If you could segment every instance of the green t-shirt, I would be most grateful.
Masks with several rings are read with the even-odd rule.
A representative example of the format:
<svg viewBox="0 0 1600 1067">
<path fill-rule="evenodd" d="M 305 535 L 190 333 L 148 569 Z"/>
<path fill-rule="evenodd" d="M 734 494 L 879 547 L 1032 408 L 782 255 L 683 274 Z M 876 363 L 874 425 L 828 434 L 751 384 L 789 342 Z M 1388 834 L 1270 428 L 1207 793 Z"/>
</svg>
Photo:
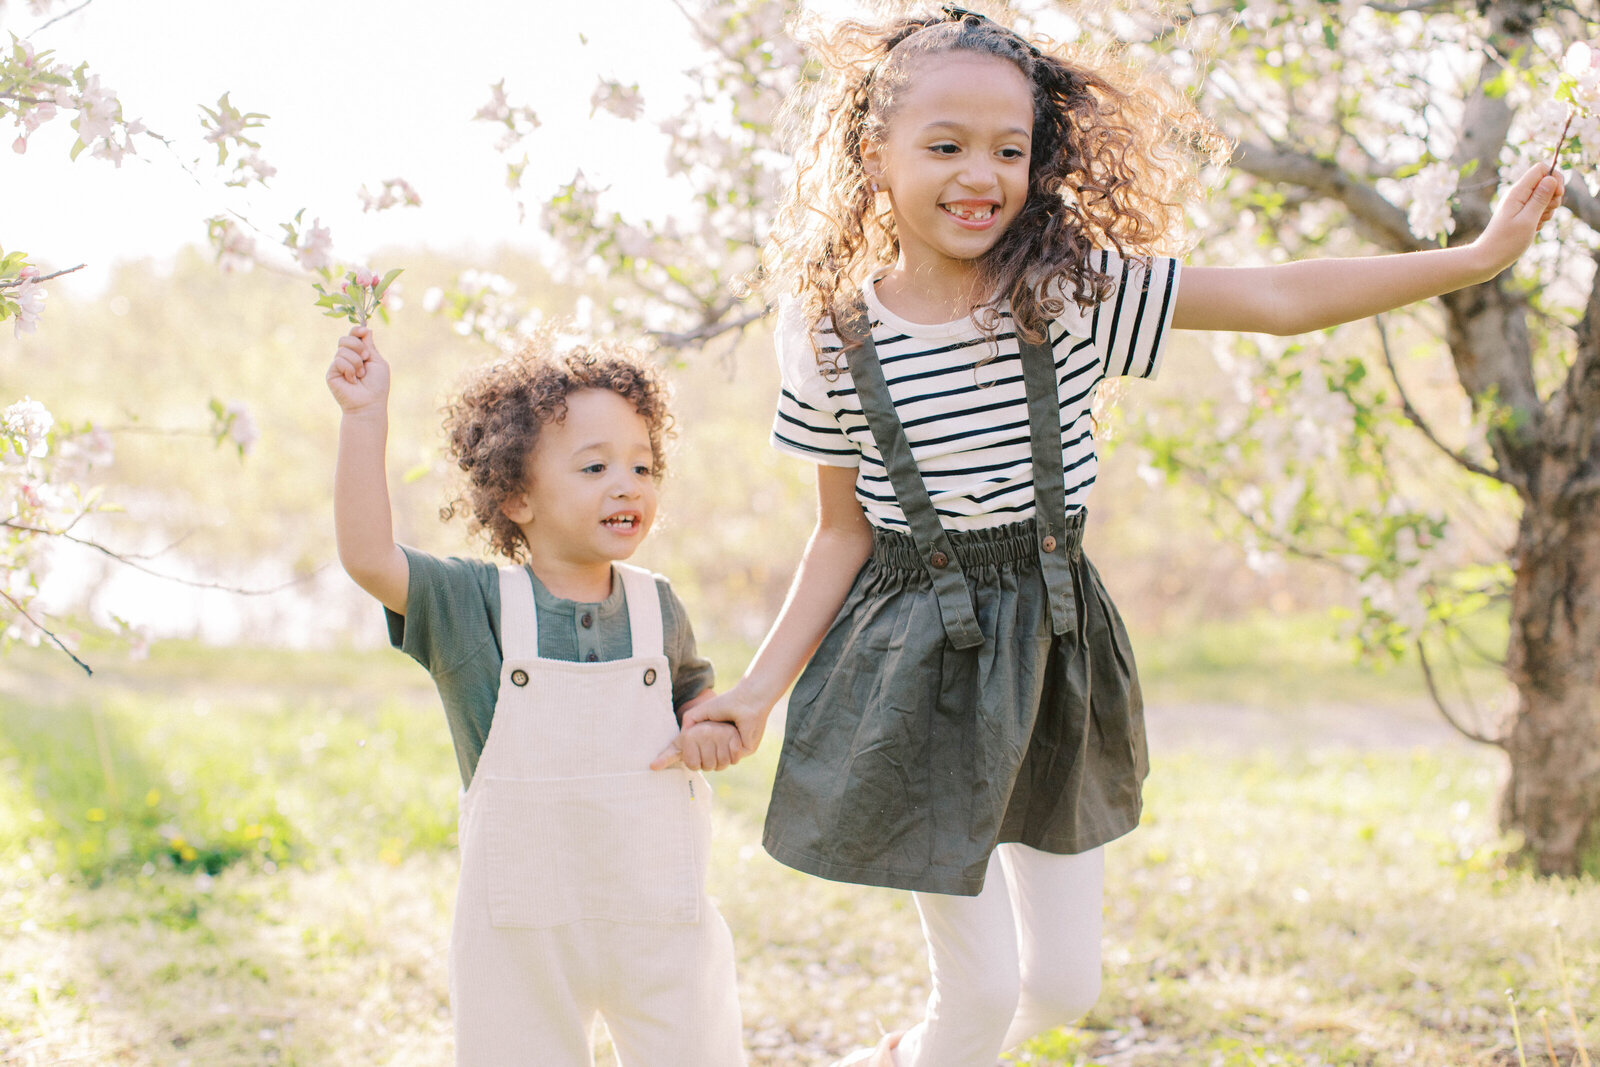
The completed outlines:
<svg viewBox="0 0 1600 1067">
<path fill-rule="evenodd" d="M 456 557 L 442 558 L 402 545 L 410 567 L 405 616 L 385 609 L 391 643 L 428 669 L 442 698 L 464 786 L 469 785 L 492 724 L 503 660 L 500 638 L 500 593 L 497 563 Z M 622 582 L 613 580 L 611 592 L 601 603 L 582 603 L 555 597 L 529 569 L 538 613 L 539 655 L 546 659 L 590 662 L 624 659 L 632 655 L 631 634 Z M 715 684 L 711 662 L 699 656 L 686 610 L 663 577 L 656 576 L 663 621 L 663 639 L 671 676 L 673 705 L 676 709 Z"/>
</svg>

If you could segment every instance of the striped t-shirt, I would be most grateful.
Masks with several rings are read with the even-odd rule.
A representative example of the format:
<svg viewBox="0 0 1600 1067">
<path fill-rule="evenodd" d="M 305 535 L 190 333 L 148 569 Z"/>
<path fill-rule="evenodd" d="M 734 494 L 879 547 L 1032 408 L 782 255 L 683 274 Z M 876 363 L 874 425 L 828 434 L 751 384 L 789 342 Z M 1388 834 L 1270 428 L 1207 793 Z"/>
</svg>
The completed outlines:
<svg viewBox="0 0 1600 1067">
<path fill-rule="evenodd" d="M 996 527 L 1032 517 L 1034 504 L 1026 397 L 1017 340 L 1009 311 L 1005 307 L 992 343 L 968 317 L 944 324 L 912 324 L 882 307 L 871 280 L 863 288 L 873 339 L 897 414 L 942 525 L 951 531 Z M 1067 513 L 1083 509 L 1095 478 L 1097 463 L 1090 411 L 1095 386 L 1106 376 L 1154 377 L 1159 368 L 1177 289 L 1179 266 L 1176 260 L 1153 256 L 1148 269 L 1105 250 L 1094 254 L 1093 264 L 1113 279 L 1107 299 L 1085 312 L 1069 301 L 1066 312 L 1049 329 L 1059 388 Z M 771 439 L 778 450 L 824 465 L 859 468 L 855 492 L 871 524 L 892 529 L 907 528 L 848 371 L 840 340 L 826 321 L 815 333 L 815 349 L 794 305 L 781 309 L 777 341 L 782 387 Z M 816 350 L 839 361 L 840 371 L 831 381 L 818 366 Z"/>
</svg>

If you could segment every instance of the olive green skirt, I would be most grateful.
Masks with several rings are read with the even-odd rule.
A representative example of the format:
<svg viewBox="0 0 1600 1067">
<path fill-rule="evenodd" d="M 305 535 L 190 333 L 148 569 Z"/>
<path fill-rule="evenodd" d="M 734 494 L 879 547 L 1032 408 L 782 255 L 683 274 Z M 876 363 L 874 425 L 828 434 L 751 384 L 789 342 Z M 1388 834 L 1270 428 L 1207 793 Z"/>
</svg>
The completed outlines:
<svg viewBox="0 0 1600 1067">
<path fill-rule="evenodd" d="M 873 552 L 789 700 L 786 732 L 765 827 L 764 845 L 774 859 L 827 879 L 947 894 L 974 895 L 982 888 L 988 858 L 996 843 L 1017 842 L 1052 853 L 1086 852 L 1135 828 L 1148 767 L 1141 694 L 1126 630 L 1095 569 L 1080 553 L 1081 512 L 1068 529 L 1076 623 L 1054 635 L 1033 520 L 995 529 L 950 533 L 985 641 L 977 648 L 955 649 L 947 638 L 926 566 L 908 535 L 875 528 Z"/>
</svg>

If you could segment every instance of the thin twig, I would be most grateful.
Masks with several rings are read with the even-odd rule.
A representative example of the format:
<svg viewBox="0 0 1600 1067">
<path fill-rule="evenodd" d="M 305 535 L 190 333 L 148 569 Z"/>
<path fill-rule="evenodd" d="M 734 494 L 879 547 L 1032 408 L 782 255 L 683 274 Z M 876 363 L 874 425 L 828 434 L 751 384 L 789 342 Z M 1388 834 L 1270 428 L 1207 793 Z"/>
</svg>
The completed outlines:
<svg viewBox="0 0 1600 1067">
<path fill-rule="evenodd" d="M 52 631 L 43 625 L 28 612 L 25 607 L 0 588 L 0 599 L 4 600 L 38 630 L 48 638 L 89 676 L 93 675 L 93 670 L 82 660 Z"/>
<path fill-rule="evenodd" d="M 142 564 L 139 557 L 122 553 L 88 539 L 74 536 L 64 531 L 32 526 L 11 520 L 2 520 L 0 527 L 34 535 L 59 537 L 69 542 L 94 550 L 123 565 L 165 581 L 193 588 L 216 590 L 243 596 L 263 596 L 277 593 L 308 581 L 327 568 L 330 564 L 325 564 L 307 574 L 274 586 L 260 589 L 246 589 L 219 583 L 202 582 L 168 574 Z"/>
<path fill-rule="evenodd" d="M 1569 112 L 1558 142 L 1552 155 L 1552 159 L 1546 176 L 1552 176 L 1555 172 L 1560 152 L 1565 144 L 1571 123 L 1575 114 L 1575 108 L 1569 108 Z"/>
<path fill-rule="evenodd" d="M 1471 730 L 1456 718 L 1446 705 L 1437 687 L 1430 663 L 1420 636 L 1416 640 L 1415 644 L 1427 689 L 1437 709 L 1449 724 L 1465 737 L 1476 742 L 1497 747 L 1504 747 L 1505 738 L 1494 738 Z"/>
<path fill-rule="evenodd" d="M 76 7 L 68 10 L 48 20 L 37 27 L 24 37 L 25 41 L 31 38 L 36 34 L 65 19 L 89 6 L 94 0 L 84 0 Z"/>
<path fill-rule="evenodd" d="M 677 348 L 685 348 L 701 345 L 722 335 L 734 331 L 741 330 L 765 317 L 772 310 L 764 305 L 758 310 L 731 321 L 716 321 L 682 333 L 654 332 L 650 334 L 662 347 Z"/>
<path fill-rule="evenodd" d="M 1374 315 L 1373 320 L 1379 336 L 1382 354 L 1399 396 L 1404 417 L 1444 454 L 1466 470 L 1505 484 L 1511 484 L 1508 479 L 1448 446 L 1437 436 L 1412 403 L 1400 379 L 1382 315 Z"/>
<path fill-rule="evenodd" d="M 14 288 L 30 282 L 34 284 L 38 284 L 84 269 L 87 264 L 80 264 L 74 267 L 61 270 L 34 278 L 28 279 L 17 279 L 0 281 L 0 288 Z"/>
</svg>

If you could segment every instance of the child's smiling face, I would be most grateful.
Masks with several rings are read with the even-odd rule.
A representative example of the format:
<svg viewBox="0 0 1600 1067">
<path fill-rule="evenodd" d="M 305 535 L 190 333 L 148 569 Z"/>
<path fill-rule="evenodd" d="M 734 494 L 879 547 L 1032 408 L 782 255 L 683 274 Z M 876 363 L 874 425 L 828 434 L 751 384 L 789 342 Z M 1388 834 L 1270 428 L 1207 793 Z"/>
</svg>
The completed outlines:
<svg viewBox="0 0 1600 1067">
<path fill-rule="evenodd" d="M 501 510 L 523 529 L 535 573 L 553 589 L 571 579 L 609 582 L 611 561 L 630 558 L 650 529 L 658 507 L 655 462 L 648 426 L 628 399 L 608 389 L 586 387 L 567 394 L 565 419 L 545 424 L 527 461 L 528 482 L 524 490 L 504 503 Z"/>
<path fill-rule="evenodd" d="M 993 247 L 1021 210 L 1027 195 L 1033 121 L 1032 86 L 1017 65 L 993 55 L 965 50 L 924 54 L 911 60 L 906 83 L 896 95 L 882 142 L 863 145 L 862 158 L 867 173 L 890 198 L 903 269 L 914 274 L 964 272 Z"/>
</svg>

